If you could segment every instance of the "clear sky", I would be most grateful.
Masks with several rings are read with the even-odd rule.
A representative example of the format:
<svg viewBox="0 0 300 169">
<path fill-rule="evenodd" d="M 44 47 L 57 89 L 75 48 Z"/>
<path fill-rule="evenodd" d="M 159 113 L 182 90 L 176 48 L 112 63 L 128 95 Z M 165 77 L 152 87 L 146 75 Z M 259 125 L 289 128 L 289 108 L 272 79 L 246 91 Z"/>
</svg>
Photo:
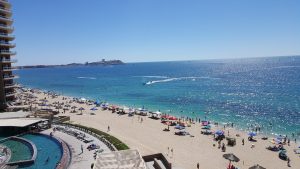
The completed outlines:
<svg viewBox="0 0 300 169">
<path fill-rule="evenodd" d="M 126 62 L 160 61 L 171 60 L 193 60 L 223 58 L 237 58 L 250 57 L 300 55 L 300 0 L 294 0 L 161 0 L 9 0 L 12 4 L 16 41 L 15 39 L 18 65 L 51 64 L 92 61 L 107 59 L 120 59 Z"/>
</svg>

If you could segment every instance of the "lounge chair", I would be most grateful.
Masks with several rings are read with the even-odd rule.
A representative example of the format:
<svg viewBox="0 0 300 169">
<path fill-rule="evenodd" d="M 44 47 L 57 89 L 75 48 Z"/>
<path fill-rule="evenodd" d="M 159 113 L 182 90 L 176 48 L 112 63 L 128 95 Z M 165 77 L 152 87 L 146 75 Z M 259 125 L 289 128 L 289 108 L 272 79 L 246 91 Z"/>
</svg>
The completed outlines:
<svg viewBox="0 0 300 169">
<path fill-rule="evenodd" d="M 295 154 L 300 154 L 300 149 L 294 149 Z"/>
</svg>

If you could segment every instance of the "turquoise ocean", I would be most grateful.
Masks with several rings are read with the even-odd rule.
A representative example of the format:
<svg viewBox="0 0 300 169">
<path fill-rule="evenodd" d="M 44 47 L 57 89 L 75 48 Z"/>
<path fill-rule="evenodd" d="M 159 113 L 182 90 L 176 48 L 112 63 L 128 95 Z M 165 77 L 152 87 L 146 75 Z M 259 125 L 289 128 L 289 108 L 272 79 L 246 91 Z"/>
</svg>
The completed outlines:
<svg viewBox="0 0 300 169">
<path fill-rule="evenodd" d="M 300 135 L 300 56 L 292 56 L 288 57 L 280 57 L 237 59 L 222 60 L 188 61 L 161 62 L 141 63 L 128 63 L 123 65 L 103 66 L 92 66 L 70 67 L 22 69 L 15 73 L 21 75 L 17 82 L 27 87 L 57 92 L 64 95 L 78 97 L 83 97 L 136 108 L 143 107 L 153 111 L 159 110 L 164 113 L 168 113 L 178 116 L 186 116 L 216 121 L 220 123 L 232 123 L 236 124 L 237 128 L 246 130 L 251 126 L 257 125 L 262 126 L 263 133 L 272 134 L 291 134 Z"/>
</svg>

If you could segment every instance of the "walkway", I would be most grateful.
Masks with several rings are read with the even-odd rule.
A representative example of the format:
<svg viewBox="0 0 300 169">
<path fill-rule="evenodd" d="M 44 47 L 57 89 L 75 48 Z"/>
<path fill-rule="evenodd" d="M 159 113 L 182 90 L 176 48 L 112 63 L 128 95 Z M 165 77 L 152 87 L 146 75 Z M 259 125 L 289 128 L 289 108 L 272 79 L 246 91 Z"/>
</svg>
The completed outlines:
<svg viewBox="0 0 300 169">
<path fill-rule="evenodd" d="M 59 131 L 55 131 L 53 134 L 54 136 L 59 138 L 66 142 L 70 148 L 72 154 L 71 157 L 72 157 L 71 162 L 69 168 L 76 169 L 90 168 L 91 164 L 95 162 L 94 155 L 95 150 L 90 151 L 86 149 L 88 145 L 92 144 L 92 143 L 100 146 L 100 149 L 104 149 L 103 153 L 106 152 L 111 152 L 111 150 L 102 142 L 97 139 L 91 135 L 85 133 L 85 135 L 93 140 L 95 140 L 89 143 L 84 143 L 83 141 L 76 139 L 76 137 L 67 134 Z M 53 129 L 49 129 L 49 130 L 44 131 L 41 133 L 47 134 L 49 135 L 52 130 Z M 84 149 L 82 154 L 81 148 L 81 144 L 84 148 Z M 78 130 L 77 130 L 78 132 L 83 132 Z M 71 128 L 73 129 L 71 130 L 76 130 L 76 129 Z"/>
</svg>

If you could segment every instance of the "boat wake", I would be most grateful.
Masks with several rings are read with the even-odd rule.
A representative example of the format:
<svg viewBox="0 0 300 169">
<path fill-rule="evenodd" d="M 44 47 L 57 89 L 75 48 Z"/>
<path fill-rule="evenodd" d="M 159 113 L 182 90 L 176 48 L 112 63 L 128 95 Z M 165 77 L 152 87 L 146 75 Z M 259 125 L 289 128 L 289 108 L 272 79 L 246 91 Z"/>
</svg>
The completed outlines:
<svg viewBox="0 0 300 169">
<path fill-rule="evenodd" d="M 95 80 L 97 78 L 93 77 L 76 77 L 79 79 L 88 79 Z"/>
<path fill-rule="evenodd" d="M 134 76 L 137 77 L 152 78 L 158 78 L 163 79 L 168 78 L 170 77 L 164 76 Z"/>
<path fill-rule="evenodd" d="M 162 83 L 174 81 L 187 80 L 196 81 L 196 79 L 210 79 L 210 77 L 180 77 L 176 78 L 169 78 L 161 80 L 157 80 L 149 81 L 143 84 L 148 85 L 149 85 L 157 83 Z"/>
</svg>

